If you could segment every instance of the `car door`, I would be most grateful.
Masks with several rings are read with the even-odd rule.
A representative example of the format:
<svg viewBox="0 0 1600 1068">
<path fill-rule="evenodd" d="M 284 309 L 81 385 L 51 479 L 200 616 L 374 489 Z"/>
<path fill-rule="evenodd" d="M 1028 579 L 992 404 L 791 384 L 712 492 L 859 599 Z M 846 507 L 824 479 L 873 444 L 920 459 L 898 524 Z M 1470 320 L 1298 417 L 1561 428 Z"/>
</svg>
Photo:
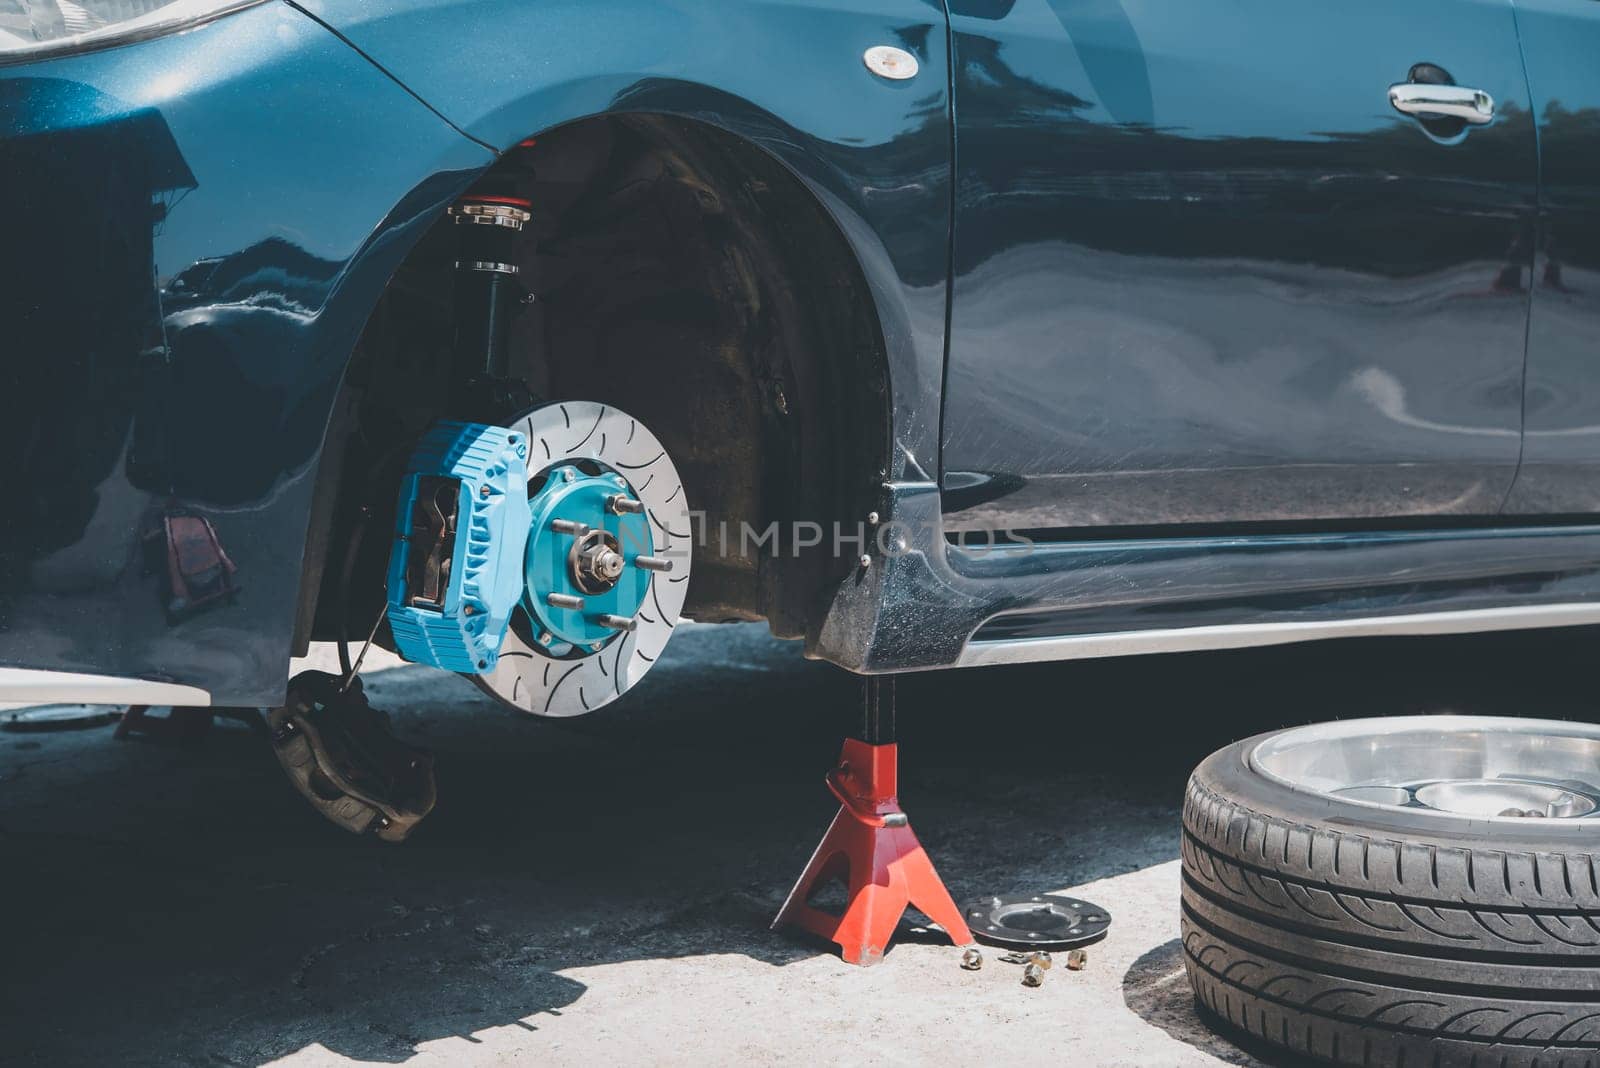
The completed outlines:
<svg viewBox="0 0 1600 1068">
<path fill-rule="evenodd" d="M 1510 0 L 1192 0 L 951 0 L 957 128 L 957 203 L 942 470 L 948 527 L 1048 530 L 1350 521 L 1371 525 L 1407 517 L 1492 516 L 1502 508 L 1518 463 L 1537 153 Z M 1447 101 L 1483 108 L 1462 117 Z"/>
<path fill-rule="evenodd" d="M 1528 69 L 1542 157 L 1541 216 L 1536 266 L 1532 280 L 1532 317 L 1530 321 L 1524 462 L 1507 510 L 1519 514 L 1582 514 L 1600 512 L 1600 0 L 1517 0 L 1518 23 Z"/>
</svg>

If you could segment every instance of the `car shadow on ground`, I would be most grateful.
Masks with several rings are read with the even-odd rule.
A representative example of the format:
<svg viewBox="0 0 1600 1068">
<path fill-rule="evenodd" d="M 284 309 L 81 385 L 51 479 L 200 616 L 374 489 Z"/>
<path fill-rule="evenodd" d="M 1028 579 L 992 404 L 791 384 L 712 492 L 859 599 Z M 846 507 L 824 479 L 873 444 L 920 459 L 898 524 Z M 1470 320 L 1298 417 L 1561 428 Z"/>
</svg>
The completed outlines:
<svg viewBox="0 0 1600 1068">
<path fill-rule="evenodd" d="M 516 719 L 450 676 L 404 667 L 367 676 L 373 704 L 393 711 L 397 732 L 437 753 L 441 806 L 402 847 L 354 839 L 323 823 L 290 790 L 258 735 L 222 724 L 195 746 L 110 741 L 109 731 L 0 738 L 0 906 L 7 921 L 0 981 L 0 1029 L 20 1063 L 261 1064 L 316 1044 L 363 1061 L 401 1063 L 429 1040 L 507 1026 L 536 1029 L 584 996 L 583 968 L 625 961 L 734 953 L 778 969 L 829 951 L 814 941 L 769 933 L 769 921 L 834 811 L 820 781 L 856 716 L 857 682 L 750 628 L 688 628 L 642 689 L 600 714 L 567 724 Z M 1593 716 L 1585 672 L 1596 635 L 1588 632 L 1362 643 L 920 675 L 901 683 L 902 800 L 956 898 L 1078 885 L 1174 860 L 1181 789 L 1189 768 L 1214 747 L 1261 729 L 1333 717 L 1430 711 Z M 1175 946 L 1161 946 L 1127 973 L 1123 1000 L 1155 1026 L 1189 1008 Z M 1168 1031 L 1225 1060 L 1234 1046 L 1186 1026 Z"/>
</svg>

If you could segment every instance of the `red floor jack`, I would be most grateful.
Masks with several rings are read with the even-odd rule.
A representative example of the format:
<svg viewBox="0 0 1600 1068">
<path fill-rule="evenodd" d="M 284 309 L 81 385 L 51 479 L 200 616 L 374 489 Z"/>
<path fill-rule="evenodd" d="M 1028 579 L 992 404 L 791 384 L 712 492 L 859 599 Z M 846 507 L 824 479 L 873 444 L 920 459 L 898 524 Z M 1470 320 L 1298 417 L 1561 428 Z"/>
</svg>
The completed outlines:
<svg viewBox="0 0 1600 1068">
<path fill-rule="evenodd" d="M 865 679 L 862 738 L 847 739 L 838 765 L 825 781 L 842 806 L 772 926 L 793 925 L 839 944 L 845 962 L 861 965 L 878 964 L 906 909 L 914 908 L 942 927 L 958 947 L 974 941 L 964 919 L 910 827 L 897 799 L 897 747 L 895 743 L 895 681 L 892 675 Z M 846 882 L 848 899 L 842 915 L 836 917 L 809 904 L 807 899 L 834 879 Z"/>
</svg>

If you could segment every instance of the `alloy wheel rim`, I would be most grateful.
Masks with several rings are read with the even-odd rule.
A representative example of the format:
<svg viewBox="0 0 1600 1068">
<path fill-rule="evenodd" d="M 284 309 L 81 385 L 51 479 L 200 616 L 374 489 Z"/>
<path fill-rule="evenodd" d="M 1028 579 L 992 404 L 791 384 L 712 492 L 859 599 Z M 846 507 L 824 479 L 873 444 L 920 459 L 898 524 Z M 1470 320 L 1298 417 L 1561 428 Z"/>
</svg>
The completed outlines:
<svg viewBox="0 0 1600 1068">
<path fill-rule="evenodd" d="M 1290 729 L 1267 738 L 1247 751 L 1246 763 L 1259 774 L 1288 788 L 1355 805 L 1428 816 L 1462 818 L 1510 824 L 1580 822 L 1592 827 L 1600 818 L 1600 725 L 1498 717 L 1434 716 L 1342 721 Z"/>
</svg>

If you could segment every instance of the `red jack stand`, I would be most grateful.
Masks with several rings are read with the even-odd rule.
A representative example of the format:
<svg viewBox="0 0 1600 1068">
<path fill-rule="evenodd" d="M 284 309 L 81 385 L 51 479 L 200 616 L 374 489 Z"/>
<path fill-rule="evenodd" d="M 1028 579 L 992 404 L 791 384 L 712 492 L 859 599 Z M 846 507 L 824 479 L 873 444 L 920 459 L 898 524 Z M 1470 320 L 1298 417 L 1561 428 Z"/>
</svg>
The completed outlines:
<svg viewBox="0 0 1600 1068">
<path fill-rule="evenodd" d="M 842 806 L 772 926 L 793 925 L 839 944 L 845 962 L 866 966 L 879 963 L 906 909 L 913 907 L 941 926 L 956 945 L 969 945 L 973 939 L 961 914 L 910 827 L 897 799 L 897 747 L 894 741 L 894 677 L 874 677 L 866 680 L 863 739 L 846 739 L 838 767 L 827 776 L 827 785 Z M 809 896 L 835 878 L 847 881 L 848 902 L 842 916 L 834 916 L 806 903 Z"/>
</svg>

